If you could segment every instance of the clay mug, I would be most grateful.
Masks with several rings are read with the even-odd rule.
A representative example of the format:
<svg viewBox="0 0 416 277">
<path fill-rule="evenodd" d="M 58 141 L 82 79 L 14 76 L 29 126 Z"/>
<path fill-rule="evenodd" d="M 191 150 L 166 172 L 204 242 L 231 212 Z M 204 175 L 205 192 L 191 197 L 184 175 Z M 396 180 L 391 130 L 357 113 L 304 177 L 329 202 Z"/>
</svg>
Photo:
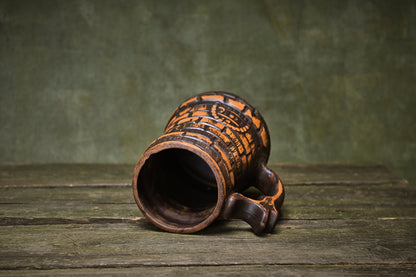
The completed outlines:
<svg viewBox="0 0 416 277">
<path fill-rule="evenodd" d="M 280 178 L 266 165 L 270 151 L 270 139 L 266 124 L 257 110 L 243 99 L 233 94 L 225 92 L 206 92 L 186 100 L 172 114 L 168 122 L 163 135 L 152 142 L 135 167 L 132 184 L 135 201 L 146 218 L 155 225 L 167 231 L 179 233 L 192 233 L 205 228 L 217 218 L 228 219 L 242 219 L 248 223 L 256 234 L 269 233 L 273 231 L 278 218 L 279 211 L 284 199 L 284 189 Z M 264 194 L 258 199 L 250 199 L 240 193 L 250 186 L 255 186 Z"/>
</svg>

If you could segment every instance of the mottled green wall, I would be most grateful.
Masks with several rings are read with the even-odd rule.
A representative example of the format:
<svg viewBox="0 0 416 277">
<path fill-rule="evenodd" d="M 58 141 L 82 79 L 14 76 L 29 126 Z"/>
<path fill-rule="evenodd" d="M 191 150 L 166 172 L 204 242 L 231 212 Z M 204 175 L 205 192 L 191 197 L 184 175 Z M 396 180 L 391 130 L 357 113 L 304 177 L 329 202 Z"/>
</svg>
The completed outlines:
<svg viewBox="0 0 416 277">
<path fill-rule="evenodd" d="M 258 108 L 268 122 L 272 140 L 271 162 L 323 162 L 331 161 L 384 163 L 416 183 L 416 115 L 415 111 L 416 97 L 416 1 L 334 1 L 171 1 L 0 1 L 0 55 L 1 135 L 0 162 L 136 162 L 149 143 L 160 134 L 171 112 L 187 97 L 207 90 L 227 90 L 241 95 Z"/>
</svg>

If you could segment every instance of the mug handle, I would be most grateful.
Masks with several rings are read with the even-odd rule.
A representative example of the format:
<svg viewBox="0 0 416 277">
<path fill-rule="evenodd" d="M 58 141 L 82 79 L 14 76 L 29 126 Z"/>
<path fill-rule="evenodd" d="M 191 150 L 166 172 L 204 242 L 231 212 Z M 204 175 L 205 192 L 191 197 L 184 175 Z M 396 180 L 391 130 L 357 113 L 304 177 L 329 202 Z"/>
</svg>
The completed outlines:
<svg viewBox="0 0 416 277">
<path fill-rule="evenodd" d="M 271 233 L 275 227 L 278 217 L 280 208 L 284 200 L 285 195 L 283 185 L 278 175 L 265 165 L 261 164 L 255 186 L 264 194 L 260 196 L 258 200 L 251 199 L 239 193 L 233 193 L 226 200 L 222 215 L 226 219 L 240 219 L 246 221 L 252 228 L 254 233 L 258 235 L 265 233 Z"/>
</svg>

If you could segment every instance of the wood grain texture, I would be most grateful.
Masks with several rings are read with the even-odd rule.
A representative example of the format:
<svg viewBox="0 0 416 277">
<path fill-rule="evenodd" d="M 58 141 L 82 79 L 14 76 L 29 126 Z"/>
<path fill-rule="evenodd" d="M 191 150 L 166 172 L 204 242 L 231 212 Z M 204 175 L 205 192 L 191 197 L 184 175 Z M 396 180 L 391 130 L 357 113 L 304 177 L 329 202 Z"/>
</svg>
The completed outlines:
<svg viewBox="0 0 416 277">
<path fill-rule="evenodd" d="M 130 186 L 131 180 L 133 173 L 134 165 L 128 164 L 0 164 L 0 187 L 4 188 L 15 187 L 23 188 L 28 187 L 44 187 L 48 188 L 59 187 L 72 187 L 76 186 L 83 187 L 94 186 L 92 187 L 109 186 Z"/>
<path fill-rule="evenodd" d="M 416 246 L 408 241 L 415 241 L 416 219 L 404 219 L 386 220 L 304 220 L 282 221 L 273 235 L 260 237 L 249 232 L 249 226 L 241 221 L 222 222 L 195 235 L 182 236 L 157 230 L 145 220 L 130 224 L 77 224 L 30 226 L 9 226 L 0 228 L 1 246 L 0 254 L 3 258 L 0 262 L 0 269 L 35 269 L 99 267 L 104 264 L 108 267 L 151 266 L 162 265 L 166 266 L 217 265 L 225 266 L 239 264 L 243 265 L 314 264 L 394 264 L 415 262 Z"/>
<path fill-rule="evenodd" d="M 232 275 L 332 275 L 393 275 L 408 276 L 416 274 L 416 189 L 381 165 L 301 164 L 278 164 L 271 167 L 286 181 L 286 198 L 281 217 L 273 234 L 258 237 L 252 233 L 248 224 L 240 221 L 219 221 L 201 232 L 190 235 L 180 235 L 160 231 L 143 218 L 133 199 L 129 181 L 132 165 L 0 165 L 0 276 L 54 275 L 61 276 L 76 274 L 81 276 L 98 274 L 107 276 L 140 274 L 145 275 Z M 248 194 L 256 194 L 256 190 L 248 190 Z"/>
<path fill-rule="evenodd" d="M 114 186 L 118 187 L 123 186 L 130 187 L 134 168 L 133 164 L 0 164 L 0 187 L 5 188 L 46 187 L 44 188 L 65 187 L 105 187 Z M 323 164 L 319 163 L 313 164 L 288 164 L 271 164 L 270 166 L 283 180 L 286 185 L 342 185 L 383 184 L 390 183 L 394 184 L 401 183 L 407 183 L 406 180 L 396 175 L 383 165 L 363 164 L 365 165 L 347 164 Z"/>
<path fill-rule="evenodd" d="M 153 266 L 122 268 L 102 268 L 98 270 L 94 268 L 70 269 L 34 270 L 8 270 L 0 271 L 3 276 L 181 276 L 277 276 L 372 276 L 413 276 L 416 269 L 415 265 L 409 264 L 393 265 L 373 264 L 367 265 L 240 265 L 218 266 Z"/>
<path fill-rule="evenodd" d="M 29 187 L 24 189 L 20 188 L 13 188 L 3 189 L 0 198 L 1 207 L 0 216 L 0 225 L 19 224 L 55 224 L 62 222 L 88 222 L 96 220 L 113 222 L 131 220 L 143 217 L 134 202 L 130 187 L 81 188 L 77 187 L 69 188 L 33 188 Z M 286 190 L 288 201 L 282 209 L 282 219 L 353 219 L 357 218 L 368 219 L 382 217 L 411 217 L 415 215 L 414 208 L 414 200 L 416 196 L 416 190 L 410 189 L 405 185 L 398 185 L 387 184 L 374 186 L 362 186 L 359 190 L 356 186 L 321 185 L 299 186 L 288 186 Z M 255 195 L 256 191 L 251 190 L 246 193 Z"/>
</svg>

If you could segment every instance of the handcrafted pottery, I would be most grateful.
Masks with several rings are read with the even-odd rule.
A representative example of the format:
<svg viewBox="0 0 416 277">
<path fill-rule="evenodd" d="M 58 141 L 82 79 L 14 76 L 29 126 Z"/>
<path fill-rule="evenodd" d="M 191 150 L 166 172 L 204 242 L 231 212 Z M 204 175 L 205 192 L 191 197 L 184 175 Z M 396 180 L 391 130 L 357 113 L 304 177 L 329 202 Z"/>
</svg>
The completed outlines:
<svg viewBox="0 0 416 277">
<path fill-rule="evenodd" d="M 256 234 L 272 232 L 278 218 L 279 211 L 284 199 L 284 189 L 280 178 L 266 165 L 270 151 L 270 140 L 267 126 L 259 112 L 242 98 L 228 92 L 205 92 L 187 100 L 174 111 L 168 122 L 163 135 L 157 139 L 150 145 L 136 165 L 132 184 L 134 197 L 138 206 L 146 217 L 155 225 L 167 231 L 181 233 L 191 233 L 201 230 L 218 218 L 229 219 L 236 218 L 244 220 L 249 223 Z M 240 193 L 250 186 L 255 186 L 264 194 L 258 200 L 250 199 Z"/>
</svg>

